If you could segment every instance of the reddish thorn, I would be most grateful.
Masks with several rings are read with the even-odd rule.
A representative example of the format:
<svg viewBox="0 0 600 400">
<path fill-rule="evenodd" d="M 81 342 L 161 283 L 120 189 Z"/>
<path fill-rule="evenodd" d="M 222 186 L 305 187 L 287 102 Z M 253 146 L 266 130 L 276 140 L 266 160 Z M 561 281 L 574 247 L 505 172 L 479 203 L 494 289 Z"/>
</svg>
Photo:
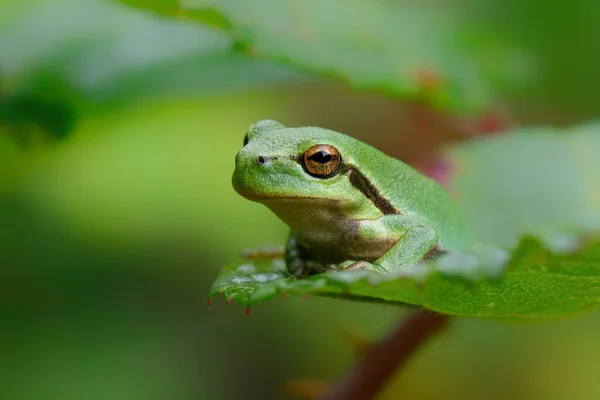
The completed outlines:
<svg viewBox="0 0 600 400">
<path fill-rule="evenodd" d="M 247 307 L 246 306 L 245 311 L 246 316 L 249 316 L 250 310 L 250 309 L 251 308 Z"/>
<path fill-rule="evenodd" d="M 428 69 L 424 68 L 417 72 L 417 79 L 419 84 L 423 90 L 434 90 L 438 89 L 442 86 L 443 82 L 443 78 L 437 72 L 432 69 Z"/>
<path fill-rule="evenodd" d="M 503 120 L 502 116 L 497 113 L 490 112 L 482 117 L 477 126 L 478 130 L 483 133 L 491 133 L 499 131 L 506 128 L 509 124 Z"/>
<path fill-rule="evenodd" d="M 227 304 L 231 304 L 232 303 L 232 299 L 231 298 L 227 298 L 226 301 Z"/>
<path fill-rule="evenodd" d="M 211 298 L 207 298 L 206 303 L 207 306 L 210 311 L 211 302 Z"/>
</svg>

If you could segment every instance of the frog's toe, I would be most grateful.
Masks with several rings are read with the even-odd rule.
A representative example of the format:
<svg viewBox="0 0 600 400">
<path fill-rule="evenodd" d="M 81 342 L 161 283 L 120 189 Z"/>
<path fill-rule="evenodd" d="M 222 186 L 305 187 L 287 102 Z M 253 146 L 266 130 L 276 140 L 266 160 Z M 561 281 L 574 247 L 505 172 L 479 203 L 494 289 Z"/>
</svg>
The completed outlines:
<svg viewBox="0 0 600 400">
<path fill-rule="evenodd" d="M 324 266 L 321 264 L 310 260 L 296 259 L 289 263 L 288 268 L 293 276 L 297 278 L 303 278 L 312 275 L 329 271 L 331 267 L 330 265 Z"/>
<path fill-rule="evenodd" d="M 360 261 L 351 260 L 347 260 L 339 264 L 338 265 L 338 269 L 346 270 L 356 264 L 360 262 Z"/>
<path fill-rule="evenodd" d="M 296 269 L 293 275 L 296 278 L 303 278 L 308 276 L 310 271 L 309 270 L 309 269 L 305 267 L 301 267 L 297 269 Z"/>
<path fill-rule="evenodd" d="M 369 265 L 370 263 L 363 261 L 352 261 L 344 267 L 344 271 L 355 271 L 365 269 L 369 269 Z"/>
<path fill-rule="evenodd" d="M 348 261 L 339 265 L 344 265 L 344 271 L 348 271 L 367 270 L 383 273 L 388 272 L 382 266 L 365 261 Z"/>
</svg>

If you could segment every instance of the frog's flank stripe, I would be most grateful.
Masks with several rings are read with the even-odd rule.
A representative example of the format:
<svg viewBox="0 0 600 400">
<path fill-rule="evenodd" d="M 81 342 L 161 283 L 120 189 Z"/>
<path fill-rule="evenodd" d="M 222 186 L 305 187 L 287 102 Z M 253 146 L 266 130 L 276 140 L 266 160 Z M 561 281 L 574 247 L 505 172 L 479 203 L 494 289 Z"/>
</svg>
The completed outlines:
<svg viewBox="0 0 600 400">
<path fill-rule="evenodd" d="M 380 193 L 356 167 L 351 165 L 345 165 L 345 170 L 351 184 L 365 196 L 384 214 L 401 214 L 385 197 L 383 197 Z"/>
</svg>

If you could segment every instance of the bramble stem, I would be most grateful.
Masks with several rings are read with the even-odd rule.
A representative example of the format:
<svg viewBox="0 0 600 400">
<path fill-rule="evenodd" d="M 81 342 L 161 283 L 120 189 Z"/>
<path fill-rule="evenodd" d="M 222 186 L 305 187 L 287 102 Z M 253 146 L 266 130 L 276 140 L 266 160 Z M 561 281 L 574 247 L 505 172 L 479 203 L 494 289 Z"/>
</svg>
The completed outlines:
<svg viewBox="0 0 600 400">
<path fill-rule="evenodd" d="M 402 321 L 389 335 L 381 341 L 372 345 L 361 357 L 357 363 L 349 370 L 347 374 L 328 391 L 323 395 L 316 398 L 319 400 L 359 400 L 372 399 L 381 389 L 395 371 L 403 366 L 414 352 L 425 343 L 427 339 L 447 325 L 451 316 L 437 314 L 422 309 L 414 312 Z"/>
</svg>

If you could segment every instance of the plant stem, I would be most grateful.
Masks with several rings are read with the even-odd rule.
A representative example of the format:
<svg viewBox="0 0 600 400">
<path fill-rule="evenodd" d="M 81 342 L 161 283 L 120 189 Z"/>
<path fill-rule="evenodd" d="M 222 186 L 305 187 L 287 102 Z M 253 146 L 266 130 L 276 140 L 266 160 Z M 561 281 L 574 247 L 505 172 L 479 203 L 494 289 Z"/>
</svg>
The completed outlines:
<svg viewBox="0 0 600 400">
<path fill-rule="evenodd" d="M 368 349 L 350 371 L 328 392 L 316 399 L 321 400 L 359 400 L 372 399 L 381 389 L 394 372 L 405 364 L 409 358 L 427 339 L 440 330 L 449 322 L 450 316 L 437 314 L 421 309 L 414 312 L 406 318 L 385 338 Z"/>
</svg>

